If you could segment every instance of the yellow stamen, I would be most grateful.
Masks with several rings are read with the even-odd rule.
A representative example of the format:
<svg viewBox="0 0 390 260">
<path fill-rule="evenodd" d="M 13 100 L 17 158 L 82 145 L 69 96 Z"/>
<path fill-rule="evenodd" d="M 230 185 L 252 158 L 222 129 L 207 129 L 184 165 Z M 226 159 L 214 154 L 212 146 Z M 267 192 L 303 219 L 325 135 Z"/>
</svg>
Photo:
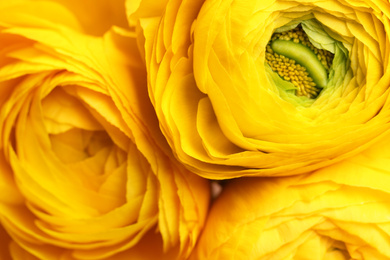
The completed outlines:
<svg viewBox="0 0 390 260">
<path fill-rule="evenodd" d="M 306 69 L 306 68 L 296 63 L 296 61 L 274 52 L 271 47 L 271 43 L 276 40 L 290 40 L 296 43 L 302 44 L 310 48 L 317 57 L 320 62 L 321 62 L 327 71 L 331 66 L 334 55 L 328 51 L 316 48 L 313 45 L 304 31 L 301 26 L 297 26 L 297 27 L 289 31 L 274 34 L 271 38 L 271 40 L 266 47 L 266 60 L 273 71 L 277 72 L 280 77 L 287 81 L 290 81 L 293 85 L 297 87 L 296 94 L 298 96 L 306 96 L 309 98 L 316 98 L 321 90 L 313 81 Z"/>
</svg>

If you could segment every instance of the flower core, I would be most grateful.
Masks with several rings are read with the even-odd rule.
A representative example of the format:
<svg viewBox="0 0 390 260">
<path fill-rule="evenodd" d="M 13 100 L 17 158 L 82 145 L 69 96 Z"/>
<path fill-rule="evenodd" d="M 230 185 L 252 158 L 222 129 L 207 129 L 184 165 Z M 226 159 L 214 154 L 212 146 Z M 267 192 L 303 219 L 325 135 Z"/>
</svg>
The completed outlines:
<svg viewBox="0 0 390 260">
<path fill-rule="evenodd" d="M 299 24 L 298 26 L 293 29 L 287 31 L 274 33 L 266 48 L 266 61 L 273 71 L 277 73 L 283 79 L 292 83 L 296 87 L 295 94 L 297 96 L 305 96 L 309 98 L 316 98 L 322 89 L 322 88 L 326 87 L 329 70 L 332 64 L 334 54 L 326 50 L 316 48 L 310 41 L 305 32 Z"/>
</svg>

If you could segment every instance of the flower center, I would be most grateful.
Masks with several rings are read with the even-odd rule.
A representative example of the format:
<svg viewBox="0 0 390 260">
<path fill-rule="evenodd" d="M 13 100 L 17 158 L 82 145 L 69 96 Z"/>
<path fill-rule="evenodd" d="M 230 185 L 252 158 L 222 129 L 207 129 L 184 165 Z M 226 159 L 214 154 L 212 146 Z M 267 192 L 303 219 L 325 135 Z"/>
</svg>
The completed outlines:
<svg viewBox="0 0 390 260">
<path fill-rule="evenodd" d="M 297 27 L 291 30 L 278 33 L 274 33 L 266 48 L 266 61 L 274 72 L 275 72 L 283 79 L 292 83 L 296 87 L 295 94 L 297 96 L 305 96 L 312 99 L 316 98 L 323 88 L 326 87 L 328 80 L 328 73 L 333 61 L 334 54 L 326 50 L 316 48 L 310 41 L 308 37 L 300 25 L 297 26 Z"/>
</svg>

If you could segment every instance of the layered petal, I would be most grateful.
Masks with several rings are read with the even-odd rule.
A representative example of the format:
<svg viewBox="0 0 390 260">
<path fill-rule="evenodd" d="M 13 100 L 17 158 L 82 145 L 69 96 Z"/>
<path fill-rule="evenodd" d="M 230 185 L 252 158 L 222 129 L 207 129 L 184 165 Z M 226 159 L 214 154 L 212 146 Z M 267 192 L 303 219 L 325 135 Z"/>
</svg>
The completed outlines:
<svg viewBox="0 0 390 260">
<path fill-rule="evenodd" d="M 3 227 L 4 226 L 0 225 L 0 239 L 2 243 L 0 245 L 0 259 L 2 260 L 6 260 L 11 258 L 10 254 L 9 247 L 12 241 L 12 240 L 9 235 Z"/>
<path fill-rule="evenodd" d="M 160 7 L 147 11 L 148 1 L 129 7 L 129 18 L 131 25 L 137 21 L 142 29 L 140 44 L 144 46 L 150 96 L 160 121 L 162 130 L 177 158 L 189 168 L 204 177 L 216 179 L 232 178 L 242 176 L 270 176 L 293 175 L 315 170 L 353 156 L 374 143 L 376 138 L 387 131 L 389 119 L 388 89 L 390 82 L 389 65 L 389 26 L 390 6 L 388 2 L 378 1 L 302 1 L 298 3 L 294 1 L 187 1 L 175 0 L 167 3 L 164 9 Z M 298 24 L 302 25 L 312 44 L 334 54 L 333 64 L 329 71 L 327 85 L 316 98 L 298 97 L 281 88 L 265 61 L 267 45 L 274 33 L 292 28 Z"/>
<path fill-rule="evenodd" d="M 0 119 L 1 123 L 0 156 L 0 186 L 4 192 L 0 193 L 0 220 L 13 242 L 6 246 L 14 259 L 181 259 L 189 255 L 196 241 L 204 222 L 209 200 L 209 182 L 191 173 L 176 162 L 159 130 L 155 113 L 147 95 L 146 74 L 133 32 L 128 28 L 118 27 L 121 23 L 108 20 L 100 23 L 97 18 L 109 6 L 124 13 L 124 3 L 120 1 L 101 1 L 91 16 L 79 19 L 83 4 L 77 5 L 76 1 L 37 1 L 35 5 L 28 1 L 12 1 L 0 7 Z M 96 21 L 94 29 L 87 22 Z M 35 13 L 31 11 L 28 6 L 35 6 Z"/>
<path fill-rule="evenodd" d="M 388 135 L 383 142 L 358 155 L 336 164 L 305 175 L 290 177 L 266 178 L 244 178 L 231 181 L 212 207 L 205 229 L 192 259 L 353 259 L 388 259 L 390 255 L 390 214 L 388 205 L 390 201 L 390 170 L 388 166 L 390 158 L 390 139 Z"/>
</svg>

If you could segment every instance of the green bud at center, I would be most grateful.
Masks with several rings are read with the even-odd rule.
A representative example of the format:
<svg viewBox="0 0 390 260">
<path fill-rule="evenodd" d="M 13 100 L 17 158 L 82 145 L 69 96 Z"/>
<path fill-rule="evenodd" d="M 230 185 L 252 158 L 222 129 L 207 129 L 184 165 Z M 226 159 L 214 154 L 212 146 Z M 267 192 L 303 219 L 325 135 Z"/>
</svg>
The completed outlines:
<svg viewBox="0 0 390 260">
<path fill-rule="evenodd" d="M 318 49 L 311 44 L 307 36 L 300 25 L 292 30 L 280 33 L 275 33 L 267 46 L 266 53 L 266 60 L 273 71 L 277 72 L 280 77 L 287 81 L 291 82 L 296 88 L 296 96 L 306 96 L 309 98 L 316 98 L 320 92 L 322 88 L 326 87 L 328 80 L 328 71 L 331 66 L 333 58 L 333 54 L 326 50 Z"/>
</svg>

